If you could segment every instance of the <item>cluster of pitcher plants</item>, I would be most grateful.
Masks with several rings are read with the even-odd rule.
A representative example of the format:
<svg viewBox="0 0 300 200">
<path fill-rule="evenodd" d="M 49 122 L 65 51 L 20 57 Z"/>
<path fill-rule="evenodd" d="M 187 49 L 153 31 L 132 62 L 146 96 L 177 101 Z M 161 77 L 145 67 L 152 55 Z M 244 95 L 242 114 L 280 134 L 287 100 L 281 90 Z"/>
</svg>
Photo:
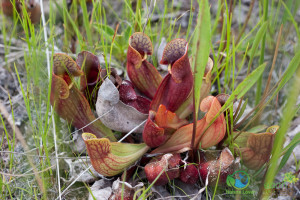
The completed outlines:
<svg viewBox="0 0 300 200">
<path fill-rule="evenodd" d="M 210 184 L 224 183 L 227 176 L 242 165 L 253 170 L 258 170 L 269 160 L 276 128 L 272 127 L 261 133 L 228 131 L 229 121 L 226 117 L 226 113 L 220 113 L 221 108 L 226 100 L 226 95 L 210 96 L 211 84 L 211 72 L 213 68 L 213 61 L 209 58 L 206 67 L 201 89 L 201 103 L 199 108 L 205 115 L 197 121 L 194 146 L 190 144 L 193 136 L 193 125 L 190 121 L 190 117 L 194 109 L 193 104 L 193 75 L 188 54 L 188 43 L 183 39 L 175 39 L 166 44 L 160 64 L 168 66 L 168 73 L 163 77 L 156 68 L 146 58 L 154 52 L 150 38 L 143 33 L 138 32 L 133 34 L 130 38 L 127 52 L 126 79 L 122 79 L 113 68 L 109 69 L 101 69 L 98 57 L 87 51 L 80 52 L 75 60 L 66 54 L 58 53 L 53 56 L 53 67 L 51 97 L 51 103 L 58 115 L 78 129 L 83 130 L 82 137 L 86 145 L 88 154 L 95 170 L 103 176 L 114 176 L 130 169 L 136 169 L 137 163 L 143 167 L 148 181 L 157 185 L 163 185 L 176 178 L 186 183 L 194 184 L 201 180 Z M 121 133 L 134 132 L 135 137 L 129 136 L 121 142 L 115 137 Z M 80 87 L 76 86 L 75 77 L 80 77 Z M 214 149 L 217 154 L 211 155 L 207 149 Z M 228 138 L 236 138 L 233 142 Z"/>
</svg>

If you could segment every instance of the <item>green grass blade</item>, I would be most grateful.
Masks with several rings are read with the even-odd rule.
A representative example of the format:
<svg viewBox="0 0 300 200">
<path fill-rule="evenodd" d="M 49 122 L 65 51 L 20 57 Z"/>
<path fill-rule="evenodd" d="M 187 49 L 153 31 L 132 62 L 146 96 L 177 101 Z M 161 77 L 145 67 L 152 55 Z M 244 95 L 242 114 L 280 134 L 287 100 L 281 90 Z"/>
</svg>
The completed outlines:
<svg viewBox="0 0 300 200">
<path fill-rule="evenodd" d="M 263 38 L 263 36 L 264 36 L 267 29 L 268 22 L 264 22 L 261 26 L 259 30 L 258 31 L 253 43 L 252 47 L 250 51 L 250 58 L 248 66 L 247 74 L 249 74 L 252 64 L 253 61 L 258 47 L 260 42 Z"/>
<path fill-rule="evenodd" d="M 285 152 L 293 146 L 294 144 L 299 142 L 300 140 L 300 133 L 297 133 L 295 137 L 294 135 L 294 137 L 291 141 L 283 150 L 283 152 Z"/>
<path fill-rule="evenodd" d="M 255 104 L 256 106 L 259 102 L 261 98 L 262 85 L 262 81 L 263 79 L 262 74 L 258 81 L 257 86 L 255 102 Z M 265 48 L 266 36 L 266 30 L 265 33 L 263 35 L 261 46 L 261 52 L 260 57 L 259 64 L 262 64 L 264 61 Z M 263 15 L 264 21 L 265 23 L 268 19 L 268 4 L 269 0 L 265 0 L 263 3 Z"/>
<path fill-rule="evenodd" d="M 249 99 L 246 99 L 241 108 L 239 111 L 239 112 L 235 118 L 234 121 L 236 124 L 238 121 L 242 116 L 247 106 L 248 100 Z"/>
<path fill-rule="evenodd" d="M 87 37 L 87 40 L 90 46 L 94 45 L 93 44 L 92 36 L 89 20 L 89 15 L 87 11 L 86 1 L 80 1 L 81 9 L 82 7 L 83 20 L 86 33 Z"/>
<path fill-rule="evenodd" d="M 239 99 L 244 96 L 247 92 L 257 81 L 260 76 L 263 72 L 266 66 L 266 63 L 264 63 L 257 68 L 248 76 L 239 84 L 229 97 L 225 103 L 220 110 L 212 120 L 208 126 L 204 131 L 205 132 L 210 126 L 220 115 L 222 113 L 229 108 L 233 104 L 234 100 Z"/>
<path fill-rule="evenodd" d="M 299 50 L 291 61 L 287 68 L 287 69 L 284 73 L 282 78 L 278 85 L 278 86 L 272 95 L 272 99 L 283 87 L 292 77 L 295 73 L 297 69 L 300 64 L 300 52 Z"/>
<path fill-rule="evenodd" d="M 293 151 L 295 147 L 299 145 L 300 144 L 300 140 L 299 138 L 296 142 L 292 143 L 290 144 L 292 144 L 288 150 L 287 148 L 287 150 L 280 162 L 280 163 L 277 170 L 276 174 L 278 174 L 278 173 L 285 165 Z"/>
<path fill-rule="evenodd" d="M 257 81 L 259 77 L 263 72 L 266 66 L 266 63 L 264 63 L 257 68 L 239 84 L 236 88 L 232 93 L 226 102 L 222 107 L 221 112 L 222 112 L 227 109 L 230 104 L 236 99 L 240 99 L 241 97 L 245 95 L 245 94 Z"/>
<path fill-rule="evenodd" d="M 189 37 L 191 29 L 193 22 L 192 23 L 193 19 L 193 10 L 192 12 L 193 8 L 193 0 L 191 0 L 191 3 L 190 1 L 191 6 L 189 12 L 189 20 L 188 27 L 186 33 L 186 39 L 188 42 L 189 38 Z"/>
<path fill-rule="evenodd" d="M 166 170 L 164 169 L 162 170 L 161 171 L 154 180 L 147 188 L 147 190 L 146 188 L 140 196 L 139 196 L 138 200 L 142 199 L 140 200 L 142 200 L 146 199 L 146 195 L 149 190 L 153 187 L 156 182 L 160 177 L 163 173 L 166 173 Z"/>
<path fill-rule="evenodd" d="M 280 128 L 276 134 L 273 146 L 277 148 L 272 148 L 272 156 L 270 162 L 270 166 L 267 172 L 265 180 L 265 184 L 268 185 L 272 184 L 275 178 L 276 174 L 278 170 L 278 160 L 280 159 L 281 155 L 281 150 L 283 146 L 284 142 L 285 135 L 287 132 L 289 128 L 290 123 L 292 120 L 294 116 L 293 112 L 295 108 L 295 104 L 297 103 L 298 96 L 300 93 L 300 67 L 298 63 L 297 68 L 298 68 L 291 92 L 289 93 L 288 100 L 283 112 L 283 116 L 280 124 Z M 267 199 L 270 195 L 267 190 L 264 190 L 262 197 Z"/>
<path fill-rule="evenodd" d="M 292 14 L 286 4 L 281 0 L 282 1 L 280 1 L 286 10 L 286 11 L 290 18 L 292 22 L 297 33 L 298 38 L 300 38 L 300 34 L 299 29 L 297 23 L 294 18 Z"/>
<path fill-rule="evenodd" d="M 201 88 L 202 80 L 209 55 L 210 51 L 211 37 L 211 32 L 210 11 L 209 2 L 206 0 L 198 0 L 199 5 L 199 9 L 198 20 L 196 27 L 196 31 L 193 40 L 192 54 L 194 58 L 192 66 L 194 67 L 194 108 L 196 108 L 194 111 L 194 128 L 193 137 L 195 132 L 195 127 L 196 127 L 199 108 L 200 102 L 200 92 Z M 190 145 L 194 146 L 194 136 L 192 140 Z"/>
<path fill-rule="evenodd" d="M 284 12 L 282 18 L 282 23 L 285 24 L 288 20 L 290 11 L 292 10 L 293 2 L 295 0 L 286 0 L 285 3 L 286 1 L 286 6 L 284 6 L 286 10 Z"/>
</svg>

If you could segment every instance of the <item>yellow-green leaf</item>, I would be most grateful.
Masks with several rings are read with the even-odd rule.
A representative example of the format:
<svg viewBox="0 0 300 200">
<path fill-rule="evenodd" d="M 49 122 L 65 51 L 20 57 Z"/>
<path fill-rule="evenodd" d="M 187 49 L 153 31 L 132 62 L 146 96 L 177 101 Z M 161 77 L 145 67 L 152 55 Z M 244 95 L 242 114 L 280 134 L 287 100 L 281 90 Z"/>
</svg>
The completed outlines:
<svg viewBox="0 0 300 200">
<path fill-rule="evenodd" d="M 118 174 L 122 172 L 136 161 L 148 151 L 149 147 L 144 143 L 140 144 L 131 144 L 127 143 L 111 142 L 106 138 L 96 138 L 96 136 L 90 133 L 83 133 L 82 136 L 87 147 L 88 154 L 90 157 L 91 162 L 95 170 L 99 173 L 105 176 L 113 176 Z"/>
</svg>

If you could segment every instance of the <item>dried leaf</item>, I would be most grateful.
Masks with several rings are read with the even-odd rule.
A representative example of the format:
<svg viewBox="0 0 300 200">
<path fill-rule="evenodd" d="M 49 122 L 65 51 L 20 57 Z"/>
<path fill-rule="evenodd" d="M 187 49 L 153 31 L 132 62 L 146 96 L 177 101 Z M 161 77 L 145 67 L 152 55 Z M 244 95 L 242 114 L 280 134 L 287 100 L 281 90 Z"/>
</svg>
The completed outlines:
<svg viewBox="0 0 300 200">
<path fill-rule="evenodd" d="M 90 192 L 88 200 L 105 200 L 109 199 L 112 194 L 112 189 L 111 184 L 112 186 L 112 181 L 103 179 L 102 179 L 98 181 L 97 181 L 90 187 L 91 193 Z"/>
<path fill-rule="evenodd" d="M 114 141 L 116 140 L 111 130 L 106 127 L 102 124 L 100 120 L 96 120 L 94 123 L 90 123 L 96 119 L 91 110 L 89 104 L 83 94 L 74 86 L 72 82 L 73 76 L 78 76 L 82 75 L 82 71 L 80 70 L 78 65 L 68 56 L 64 54 L 55 54 L 53 58 L 53 71 L 51 92 L 50 101 L 55 110 L 59 116 L 67 121 L 77 128 L 79 129 L 87 125 L 89 125 L 82 130 L 90 132 L 94 134 L 98 137 L 107 137 Z"/>
<path fill-rule="evenodd" d="M 170 112 L 175 112 L 187 98 L 191 92 L 193 85 L 193 77 L 187 53 L 188 43 L 183 39 L 175 39 L 170 42 L 166 45 L 164 52 L 163 57 L 160 63 L 165 64 L 170 66 L 169 72 L 163 80 L 159 86 L 151 103 L 151 110 L 156 111 L 161 103 L 166 106 L 167 110 L 172 111 Z"/>
<path fill-rule="evenodd" d="M 125 143 L 111 142 L 105 138 L 98 139 L 95 135 L 88 133 L 83 133 L 83 138 L 87 147 L 88 154 L 90 158 L 92 165 L 96 171 L 102 175 L 107 176 L 112 176 L 116 175 L 120 173 L 139 159 L 143 155 L 148 151 L 149 147 L 143 143 L 141 144 L 133 144 Z"/>
<path fill-rule="evenodd" d="M 265 163 L 269 161 L 270 156 L 272 149 L 275 132 L 273 133 L 252 133 L 244 132 L 237 138 L 244 138 L 243 142 L 239 142 L 243 140 L 241 139 L 235 142 L 239 145 L 240 148 L 236 149 L 238 153 L 236 154 L 240 155 L 244 165 L 248 168 L 250 169 L 257 170 L 262 167 Z"/>
<path fill-rule="evenodd" d="M 217 144 L 224 138 L 226 130 L 226 122 L 223 113 L 209 126 L 209 125 L 215 116 L 221 108 L 221 106 L 216 97 L 209 96 L 202 100 L 200 107 L 201 111 L 207 112 L 204 118 L 197 122 L 196 133 L 196 139 L 195 139 L 197 147 L 203 148 L 207 148 L 213 146 Z M 170 138 L 165 144 L 159 147 L 152 152 L 153 153 L 180 152 L 184 152 L 190 149 L 191 140 L 192 136 L 193 125 L 192 123 L 178 129 Z"/>
<path fill-rule="evenodd" d="M 127 53 L 127 72 L 130 79 L 136 88 L 148 97 L 152 99 L 153 98 L 158 87 L 162 80 L 162 77 L 154 66 L 146 60 L 147 55 L 151 55 L 153 50 L 152 49 L 152 44 L 150 38 L 143 33 L 137 32 L 132 35 L 129 40 L 129 45 Z"/>
<path fill-rule="evenodd" d="M 179 166 L 181 159 L 179 154 L 165 154 L 165 155 L 153 159 L 145 166 L 145 170 L 146 176 L 149 182 L 152 183 L 160 174 L 160 176 L 154 185 L 163 185 L 176 178 L 179 177 Z M 161 172 L 164 171 L 163 173 Z"/>
<path fill-rule="evenodd" d="M 144 128 L 143 133 L 143 139 L 146 144 L 150 147 L 152 148 L 157 147 L 161 145 L 166 142 L 166 140 L 170 137 L 172 133 L 180 127 L 187 124 L 188 123 L 187 121 L 183 119 L 179 119 L 176 114 L 166 109 L 165 105 L 160 105 L 157 112 L 151 111 L 149 112 L 149 116 Z"/>
<path fill-rule="evenodd" d="M 110 198 L 113 200 L 132 200 L 134 199 L 134 195 L 136 191 L 140 190 L 144 185 L 142 182 L 140 182 L 134 186 L 133 187 L 130 183 L 121 181 L 118 178 L 115 182 L 114 180 L 112 187 L 114 195 Z"/>
<path fill-rule="evenodd" d="M 135 108 L 125 104 L 120 100 L 120 95 L 118 90 L 110 79 L 106 78 L 100 87 L 98 92 L 98 96 L 96 105 L 96 109 L 97 113 L 104 125 L 108 127 L 113 130 L 123 132 L 128 132 L 140 124 L 147 119 L 148 115 L 140 112 Z M 143 125 L 134 132 L 143 132 Z"/>
</svg>

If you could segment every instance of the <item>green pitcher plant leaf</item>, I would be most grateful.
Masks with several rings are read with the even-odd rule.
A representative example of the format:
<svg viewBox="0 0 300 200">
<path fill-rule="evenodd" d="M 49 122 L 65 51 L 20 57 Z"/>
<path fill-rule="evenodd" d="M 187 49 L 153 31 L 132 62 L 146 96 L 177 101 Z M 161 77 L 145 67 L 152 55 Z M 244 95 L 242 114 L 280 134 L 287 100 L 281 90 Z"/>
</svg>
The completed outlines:
<svg viewBox="0 0 300 200">
<path fill-rule="evenodd" d="M 96 171 L 102 175 L 107 176 L 113 176 L 118 174 L 122 172 L 133 164 L 147 152 L 149 148 L 146 144 L 142 143 L 143 144 L 135 144 L 114 142 L 110 142 L 110 140 L 106 138 L 96 138 L 96 136 L 90 133 L 82 133 L 82 137 L 86 145 L 88 154 L 90 158 L 92 165 Z"/>
</svg>

